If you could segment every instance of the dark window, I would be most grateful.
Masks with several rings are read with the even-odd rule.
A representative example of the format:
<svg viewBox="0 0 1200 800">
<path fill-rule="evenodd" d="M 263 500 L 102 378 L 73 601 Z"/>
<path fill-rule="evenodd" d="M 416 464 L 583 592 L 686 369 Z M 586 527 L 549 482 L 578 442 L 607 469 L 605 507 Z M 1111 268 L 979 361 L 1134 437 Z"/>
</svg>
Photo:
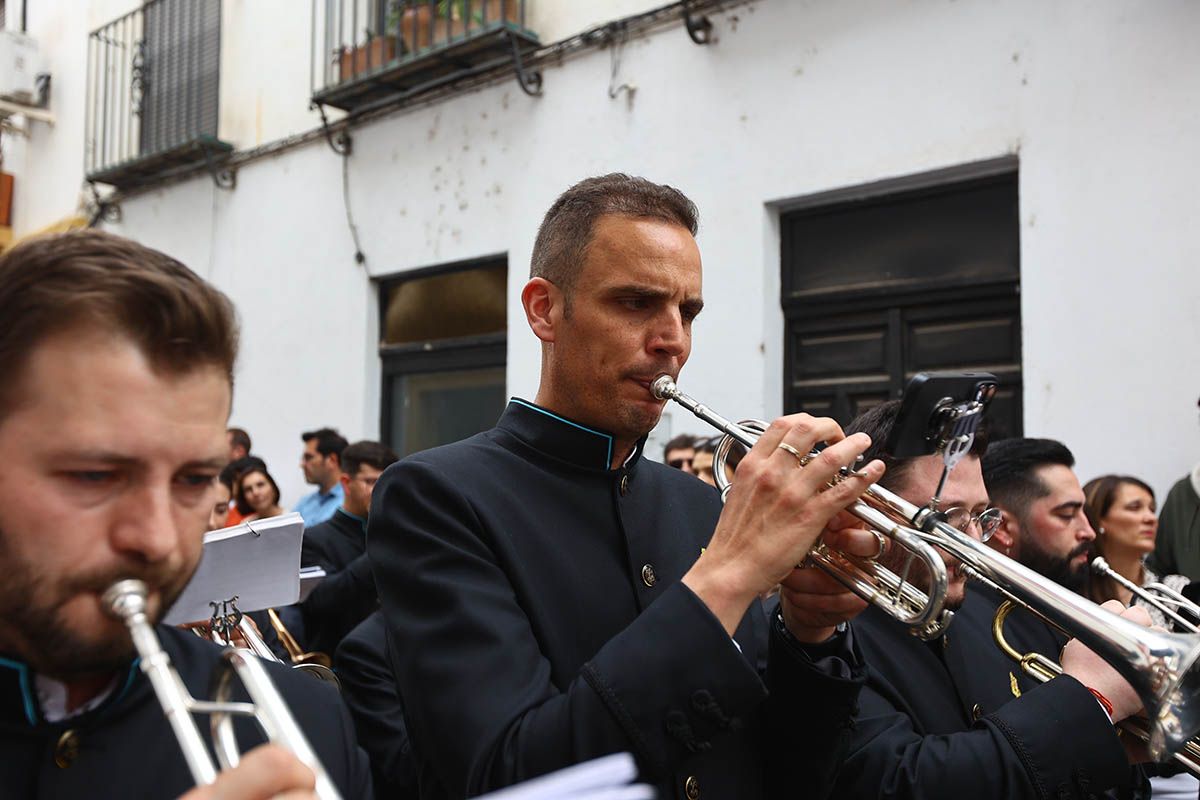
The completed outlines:
<svg viewBox="0 0 1200 800">
<path fill-rule="evenodd" d="M 996 373 L 1002 384 L 989 416 L 1002 432 L 1019 436 L 1022 430 L 1018 196 L 1015 163 L 1005 161 L 817 198 L 781 215 L 783 308 L 786 320 L 784 409 L 832 416 L 843 424 L 868 407 L 900 394 L 907 380 L 918 371 L 979 370 Z"/>
<path fill-rule="evenodd" d="M 455 266 L 384 282 L 381 287 L 383 341 L 381 348 L 383 371 L 381 429 L 383 437 L 401 456 L 461 439 L 492 427 L 506 403 L 505 380 L 507 318 L 506 313 L 507 264 L 503 259 Z"/>
</svg>

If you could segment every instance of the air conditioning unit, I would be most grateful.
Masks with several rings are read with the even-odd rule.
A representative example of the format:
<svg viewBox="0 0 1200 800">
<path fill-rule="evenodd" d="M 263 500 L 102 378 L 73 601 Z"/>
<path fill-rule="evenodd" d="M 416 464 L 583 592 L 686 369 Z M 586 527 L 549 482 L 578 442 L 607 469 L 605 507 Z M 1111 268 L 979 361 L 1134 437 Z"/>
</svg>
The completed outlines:
<svg viewBox="0 0 1200 800">
<path fill-rule="evenodd" d="M 31 37 L 21 32 L 10 30 L 0 30 L 0 98 L 24 104 L 33 104 L 37 95 L 36 82 L 35 78 L 38 68 L 38 50 L 36 41 Z"/>
</svg>

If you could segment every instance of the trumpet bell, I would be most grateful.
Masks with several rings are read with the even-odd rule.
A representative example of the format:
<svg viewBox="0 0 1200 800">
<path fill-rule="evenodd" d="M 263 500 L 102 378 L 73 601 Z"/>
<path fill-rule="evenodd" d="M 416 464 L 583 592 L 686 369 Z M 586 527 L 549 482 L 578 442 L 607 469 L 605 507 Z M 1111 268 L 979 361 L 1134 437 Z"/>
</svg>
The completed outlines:
<svg viewBox="0 0 1200 800">
<path fill-rule="evenodd" d="M 1148 671 L 1149 690 L 1159 703 L 1150 732 L 1149 748 L 1152 755 L 1158 760 L 1167 754 L 1179 752 L 1200 730 L 1200 711 L 1197 707 L 1197 701 L 1200 697 L 1200 670 L 1194 668 L 1200 658 L 1200 642 L 1194 634 L 1160 634 L 1156 637 L 1146 637 L 1147 663 L 1153 665 Z"/>
</svg>

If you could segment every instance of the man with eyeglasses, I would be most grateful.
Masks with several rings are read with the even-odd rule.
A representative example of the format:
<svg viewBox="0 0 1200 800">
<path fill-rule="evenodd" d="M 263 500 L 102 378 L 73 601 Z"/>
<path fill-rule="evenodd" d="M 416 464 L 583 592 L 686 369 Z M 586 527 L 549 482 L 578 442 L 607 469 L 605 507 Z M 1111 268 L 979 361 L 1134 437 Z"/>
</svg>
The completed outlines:
<svg viewBox="0 0 1200 800">
<path fill-rule="evenodd" d="M 1086 797 L 1129 784 L 1131 776 L 1124 751 L 1105 706 L 1091 690 L 1106 698 L 1117 720 L 1137 710 L 1139 704 L 1126 683 L 1092 653 L 1074 642 L 1063 655 L 1064 676 L 1041 686 L 1014 675 L 1018 671 L 991 641 L 989 612 L 974 612 L 978 586 L 969 589 L 960 563 L 942 551 L 950 583 L 945 607 L 959 611 L 946 634 L 926 642 L 874 605 L 852 622 L 853 634 L 869 667 L 868 682 L 861 695 L 850 749 L 832 796 L 898 798 L 946 797 L 997 798 Z M 846 431 L 866 432 L 874 443 L 864 457 L 881 459 L 887 467 L 880 484 L 914 504 L 925 506 L 936 493 L 944 464 L 938 455 L 898 459 L 883 450 L 898 417 L 900 401 L 891 401 L 869 410 L 848 425 Z M 997 530 L 1001 515 L 989 506 L 979 458 L 987 447 L 986 430 L 979 431 L 970 453 L 958 463 L 942 489 L 938 506 L 949 523 L 984 541 Z M 886 546 L 881 536 L 879 562 L 898 573 L 905 573 L 905 550 Z M 906 574 L 914 585 L 925 590 L 929 579 L 916 568 Z"/>
</svg>

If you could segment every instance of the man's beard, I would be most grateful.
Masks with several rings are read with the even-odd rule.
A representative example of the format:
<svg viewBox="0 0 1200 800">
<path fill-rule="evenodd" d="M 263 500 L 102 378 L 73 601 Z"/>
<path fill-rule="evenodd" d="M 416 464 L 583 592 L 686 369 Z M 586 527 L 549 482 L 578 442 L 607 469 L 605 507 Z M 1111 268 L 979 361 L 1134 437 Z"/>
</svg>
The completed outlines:
<svg viewBox="0 0 1200 800">
<path fill-rule="evenodd" d="M 64 681 L 117 671 L 127 665 L 133 656 L 132 642 L 127 631 L 114 622 L 114 634 L 101 639 L 70 628 L 70 622 L 64 618 L 63 606 L 89 593 L 102 594 L 110 586 L 123 578 L 136 578 L 145 582 L 150 591 L 158 591 L 161 601 L 152 623 L 162 617 L 183 591 L 195 567 L 183 574 L 173 574 L 166 565 L 127 565 L 65 576 L 54 582 L 14 553 L 6 534 L 0 528 L 0 564 L 4 577 L 0 584 L 0 646 L 26 661 L 35 672 Z"/>
<path fill-rule="evenodd" d="M 1026 526 L 1022 525 L 1021 533 L 1020 562 L 1027 567 L 1066 588 L 1077 593 L 1083 593 L 1087 587 L 1091 560 L 1094 554 L 1094 543 L 1090 541 L 1084 542 L 1073 549 L 1063 558 L 1044 550 L 1033 534 Z M 1077 556 L 1087 553 L 1088 559 L 1076 566 L 1071 563 Z"/>
</svg>

